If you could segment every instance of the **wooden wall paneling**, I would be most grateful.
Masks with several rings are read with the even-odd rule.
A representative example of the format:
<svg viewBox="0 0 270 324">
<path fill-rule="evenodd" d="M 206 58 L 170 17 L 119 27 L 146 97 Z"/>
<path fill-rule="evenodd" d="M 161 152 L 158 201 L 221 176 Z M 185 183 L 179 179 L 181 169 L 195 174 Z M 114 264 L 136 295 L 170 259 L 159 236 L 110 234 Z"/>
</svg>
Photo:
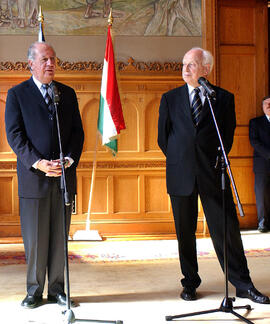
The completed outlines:
<svg viewBox="0 0 270 324">
<path fill-rule="evenodd" d="M 238 208 L 237 212 L 239 216 L 240 225 L 242 229 L 249 229 L 256 228 L 257 226 L 256 208 L 256 204 L 254 192 L 254 175 L 252 170 L 253 166 L 252 163 L 252 159 L 248 158 L 241 159 L 231 159 L 231 167 L 237 187 L 240 200 L 242 204 L 244 212 L 244 217 L 240 217 Z M 238 204 L 235 198 L 234 196 L 235 204 Z"/>
<path fill-rule="evenodd" d="M 19 209 L 19 205 L 17 191 L 17 181 L 16 170 L 12 164 L 8 163 L 2 163 L 1 161 L 0 166 L 1 170 L 0 171 L 0 237 L 19 237 L 21 234 L 20 228 Z"/>
<path fill-rule="evenodd" d="M 102 235 L 106 237 L 123 235 L 125 236 L 133 234 L 134 235 L 174 235 L 174 230 L 173 221 L 170 209 L 168 206 L 169 202 L 165 187 L 161 188 L 156 187 L 156 180 L 161 184 L 165 184 L 165 180 L 163 172 L 158 175 L 153 176 L 154 170 L 141 172 L 121 169 L 119 170 L 97 170 L 96 182 L 93 199 L 94 202 L 91 214 L 91 228 L 98 229 Z M 84 202 L 83 215 L 73 215 L 73 226 L 72 233 L 83 225 L 87 215 L 88 199 L 90 183 L 90 178 L 87 171 L 84 171 L 83 180 Z M 160 200 L 164 201 L 165 207 L 160 205 Z M 81 178 L 79 169 L 77 178 Z M 111 208 L 108 207 L 111 203 Z"/>
<path fill-rule="evenodd" d="M 13 207 L 12 200 L 13 196 L 9 194 L 12 193 L 13 193 L 13 179 L 12 175 L 10 176 L 4 175 L 6 176 L 0 176 L 0 212 L 2 215 L 2 220 L 5 220 L 5 215 L 12 215 L 14 209 Z"/>
<path fill-rule="evenodd" d="M 6 153 L 10 153 L 11 151 L 11 149 L 7 141 L 5 133 L 5 129 L 3 126 L 2 130 L 3 134 L 0 137 L 0 152 L 5 154 Z M 4 126 L 5 124 L 5 101 L 1 99 L 0 100 L 0 125 Z"/>
<path fill-rule="evenodd" d="M 114 200 L 112 199 L 114 196 L 114 178 L 113 176 L 109 174 L 108 177 L 108 199 L 108 211 L 109 215 L 113 215 L 114 209 Z"/>
<path fill-rule="evenodd" d="M 83 126 L 85 134 L 85 139 L 83 148 L 83 152 L 94 152 L 96 144 L 97 125 L 98 115 L 98 111 L 99 99 L 97 95 L 95 94 L 85 94 L 81 96 L 80 95 L 80 100 L 81 114 Z M 98 150 L 106 150 L 100 146 L 102 145 L 98 145 Z"/>
<path fill-rule="evenodd" d="M 72 220 L 74 220 L 74 216 L 79 215 L 77 214 L 82 215 L 83 211 L 83 198 L 84 200 L 83 191 L 83 177 L 82 172 L 77 172 L 77 186 L 76 203 L 76 210 L 74 215 L 72 215 Z M 87 197 L 87 192 L 85 194 Z"/>
<path fill-rule="evenodd" d="M 268 24 L 267 1 L 263 0 L 238 0 L 234 1 L 230 0 L 221 0 L 218 2 L 219 6 L 219 26 L 218 31 L 220 56 L 225 50 L 228 55 L 229 51 L 233 56 L 241 55 L 238 58 L 241 65 L 238 70 L 238 74 L 245 75 L 250 68 L 254 72 L 254 77 L 250 73 L 250 78 L 244 79 L 237 86 L 244 86 L 245 84 L 249 87 L 248 83 L 253 83 L 253 92 L 255 99 L 255 106 L 260 106 L 261 98 L 267 93 L 268 85 Z M 244 60 L 245 55 L 253 56 L 253 61 L 250 61 L 250 65 L 246 67 Z M 250 92 L 248 87 L 246 93 L 240 95 L 245 96 Z M 235 78 L 231 78 L 231 82 Z M 233 90 L 237 90 L 236 86 Z M 231 67 L 228 64 L 227 68 Z M 220 68 L 220 73 L 223 71 Z"/>
<path fill-rule="evenodd" d="M 218 0 L 219 5 L 219 9 L 218 20 L 220 25 L 219 32 L 219 41 L 220 45 L 225 44 L 236 44 L 234 45 L 254 44 L 255 40 L 254 33 L 255 14 L 254 10 L 256 6 L 256 0 L 250 0 L 246 1 L 240 0 L 233 1 L 229 0 Z"/>
<path fill-rule="evenodd" d="M 152 151 L 156 152 L 160 150 L 159 149 L 157 142 L 157 134 L 158 114 L 159 116 L 158 110 L 160 99 L 161 98 L 150 96 L 152 97 L 148 96 L 150 97 L 148 101 L 145 106 L 145 121 L 144 125 L 145 129 L 145 151 L 147 152 Z"/>
<path fill-rule="evenodd" d="M 93 199 L 91 208 L 91 212 L 93 213 L 97 212 L 102 213 L 108 214 L 108 178 L 106 177 L 96 176 L 95 181 L 93 193 Z M 82 213 L 87 215 L 88 211 L 89 201 L 89 197 L 91 181 L 91 176 L 92 175 L 88 174 L 84 176 L 82 176 Z"/>
<path fill-rule="evenodd" d="M 256 80 L 257 84 L 256 91 L 257 92 L 256 99 L 256 106 L 257 108 L 256 115 L 252 116 L 253 117 L 257 116 L 262 114 L 262 110 L 261 101 L 263 97 L 269 93 L 269 47 L 268 28 L 269 24 L 268 11 L 267 1 L 263 0 L 257 0 L 256 3 L 255 29 L 256 45 Z"/>
<path fill-rule="evenodd" d="M 236 49 L 235 46 L 229 46 L 221 46 L 220 51 L 220 84 L 226 89 L 235 94 L 235 102 L 236 110 L 237 126 L 247 126 L 251 117 L 254 116 L 254 112 L 256 108 L 256 55 L 254 46 L 238 46 Z"/>
<path fill-rule="evenodd" d="M 151 175 L 145 177 L 145 199 L 146 203 L 145 210 L 147 214 L 151 213 L 162 212 L 166 213 L 170 212 L 170 206 L 168 202 L 168 197 L 166 193 L 166 180 L 164 176 L 155 176 Z"/>
<path fill-rule="evenodd" d="M 114 213 L 117 213 L 119 215 L 126 213 L 132 214 L 133 212 L 138 214 L 139 210 L 139 182 L 139 176 L 137 175 L 125 174 L 127 175 L 119 175 L 114 178 Z"/>
<path fill-rule="evenodd" d="M 139 147 L 140 131 L 143 131 L 139 127 L 140 123 L 139 118 L 140 120 L 140 112 L 139 107 L 135 104 L 134 95 L 132 94 L 127 94 L 123 96 L 122 103 L 122 107 L 126 128 L 126 130 L 121 131 L 121 140 L 118 141 L 118 148 L 119 152 L 124 151 L 129 152 L 133 151 L 134 152 L 139 152 Z"/>
</svg>

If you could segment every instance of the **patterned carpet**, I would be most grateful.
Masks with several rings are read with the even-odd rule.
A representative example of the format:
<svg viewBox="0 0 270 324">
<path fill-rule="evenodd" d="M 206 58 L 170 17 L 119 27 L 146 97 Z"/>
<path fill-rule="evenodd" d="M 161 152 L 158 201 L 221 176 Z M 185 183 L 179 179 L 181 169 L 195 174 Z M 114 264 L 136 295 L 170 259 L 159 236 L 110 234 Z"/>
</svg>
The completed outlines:
<svg viewBox="0 0 270 324">
<path fill-rule="evenodd" d="M 155 260 L 178 259 L 177 240 L 146 240 L 144 241 L 121 241 L 79 242 L 69 241 L 69 262 L 74 263 L 118 262 L 155 261 Z M 260 234 L 256 231 L 242 232 L 242 237 L 246 255 L 248 257 L 266 257 L 270 256 L 270 233 Z M 0 244 L 0 266 L 14 264 L 25 264 L 25 256 L 22 244 Z M 197 252 L 199 258 L 216 258 L 210 238 L 197 239 Z"/>
</svg>

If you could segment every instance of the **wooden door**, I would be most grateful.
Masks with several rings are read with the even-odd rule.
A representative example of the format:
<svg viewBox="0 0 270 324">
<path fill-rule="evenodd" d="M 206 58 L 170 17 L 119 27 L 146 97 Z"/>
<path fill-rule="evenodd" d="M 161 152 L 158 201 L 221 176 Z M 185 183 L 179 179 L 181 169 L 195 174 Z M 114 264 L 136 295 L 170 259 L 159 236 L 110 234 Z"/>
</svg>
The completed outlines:
<svg viewBox="0 0 270 324">
<path fill-rule="evenodd" d="M 264 0 L 230 0 L 206 1 L 203 2 L 204 22 L 204 46 L 215 54 L 215 69 L 211 81 L 235 94 L 237 125 L 234 142 L 230 157 L 231 165 L 236 184 L 241 202 L 244 208 L 245 217 L 240 219 L 241 228 L 255 228 L 257 225 L 256 207 L 254 189 L 254 177 L 252 169 L 252 157 L 253 151 L 248 139 L 248 130 L 249 120 L 258 115 L 262 114 L 261 105 L 261 99 L 267 94 L 268 88 L 268 20 L 267 9 L 268 1 Z"/>
</svg>

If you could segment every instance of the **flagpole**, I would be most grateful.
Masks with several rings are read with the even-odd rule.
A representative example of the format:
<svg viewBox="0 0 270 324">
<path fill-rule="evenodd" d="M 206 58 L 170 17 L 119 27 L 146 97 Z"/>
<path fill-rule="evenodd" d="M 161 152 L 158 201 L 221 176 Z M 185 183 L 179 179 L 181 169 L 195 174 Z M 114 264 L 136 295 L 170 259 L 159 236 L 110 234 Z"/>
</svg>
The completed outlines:
<svg viewBox="0 0 270 324">
<path fill-rule="evenodd" d="M 90 217 L 91 213 L 92 201 L 94 187 L 96 174 L 97 156 L 97 148 L 99 135 L 97 130 L 96 136 L 95 151 L 94 150 L 93 164 L 92 173 L 90 190 L 89 197 L 88 210 L 86 224 L 86 231 L 90 231 Z"/>
<path fill-rule="evenodd" d="M 73 240 L 92 241 L 98 241 L 102 240 L 102 239 L 97 230 L 92 230 L 90 229 L 91 217 L 92 200 L 96 174 L 97 157 L 98 135 L 98 130 L 96 133 L 96 140 L 94 154 L 93 159 L 93 163 L 91 181 L 89 196 L 88 209 L 85 230 L 79 230 L 75 232 L 73 236 Z"/>
</svg>

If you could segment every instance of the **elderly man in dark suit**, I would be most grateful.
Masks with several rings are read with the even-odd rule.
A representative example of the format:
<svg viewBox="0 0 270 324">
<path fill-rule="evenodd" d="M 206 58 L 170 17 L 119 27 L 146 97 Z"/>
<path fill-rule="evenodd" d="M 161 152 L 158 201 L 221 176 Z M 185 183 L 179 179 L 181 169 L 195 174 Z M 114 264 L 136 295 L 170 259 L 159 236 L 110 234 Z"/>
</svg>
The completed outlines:
<svg viewBox="0 0 270 324">
<path fill-rule="evenodd" d="M 268 232 L 270 229 L 270 95 L 262 99 L 262 106 L 264 115 L 250 120 L 249 129 L 249 136 L 250 142 L 254 149 L 253 162 L 253 168 L 255 175 L 255 191 L 257 211 L 258 225 L 258 230 L 261 232 Z"/>
<path fill-rule="evenodd" d="M 82 150 L 84 135 L 76 95 L 73 89 L 63 84 L 53 81 L 56 63 L 56 55 L 54 49 L 49 45 L 43 42 L 36 42 L 30 46 L 28 53 L 28 63 L 32 74 L 31 78 L 12 88 L 8 92 L 6 104 L 5 118 L 7 139 L 11 147 L 17 156 L 17 169 L 21 227 L 27 263 L 27 295 L 22 302 L 22 307 L 31 308 L 39 306 L 42 302 L 42 297 L 47 270 L 48 278 L 48 302 L 54 302 L 64 306 L 67 300 L 64 291 L 64 248 L 63 225 L 63 202 L 60 188 L 61 168 L 59 160 L 59 146 L 56 123 L 56 116 L 52 99 L 53 95 L 52 84 L 57 87 L 60 98 L 58 109 L 63 154 L 65 158 L 66 180 L 70 201 L 76 192 L 76 170 Z M 66 214 L 67 232 L 69 228 L 71 213 L 71 207 L 66 207 Z"/>
<path fill-rule="evenodd" d="M 208 102 L 205 98 L 203 88 L 197 83 L 200 77 L 207 77 L 211 71 L 213 63 L 213 58 L 211 53 L 200 48 L 193 48 L 184 55 L 182 75 L 186 84 L 163 94 L 160 102 L 158 128 L 158 143 L 166 158 L 166 170 L 167 190 L 171 200 L 178 243 L 181 269 L 184 277 L 181 281 L 183 288 L 180 296 L 185 300 L 193 300 L 197 298 L 196 290 L 202 281 L 198 273 L 198 268 L 196 248 L 196 231 L 198 211 L 198 195 L 200 197 L 210 233 L 221 267 L 224 268 L 223 241 L 223 220 L 221 174 L 220 168 L 215 168 L 218 149 L 220 145 Z M 269 298 L 260 293 L 254 286 L 250 278 L 239 229 L 239 225 L 231 191 L 228 177 L 226 174 L 226 210 L 228 221 L 228 276 L 230 281 L 236 288 L 236 296 L 250 299 L 255 302 L 262 303 L 269 303 Z M 213 103 L 213 108 L 227 155 L 231 149 L 236 123 L 234 103 L 234 96 L 226 90 L 213 86 L 216 93 L 216 99 Z"/>
</svg>

